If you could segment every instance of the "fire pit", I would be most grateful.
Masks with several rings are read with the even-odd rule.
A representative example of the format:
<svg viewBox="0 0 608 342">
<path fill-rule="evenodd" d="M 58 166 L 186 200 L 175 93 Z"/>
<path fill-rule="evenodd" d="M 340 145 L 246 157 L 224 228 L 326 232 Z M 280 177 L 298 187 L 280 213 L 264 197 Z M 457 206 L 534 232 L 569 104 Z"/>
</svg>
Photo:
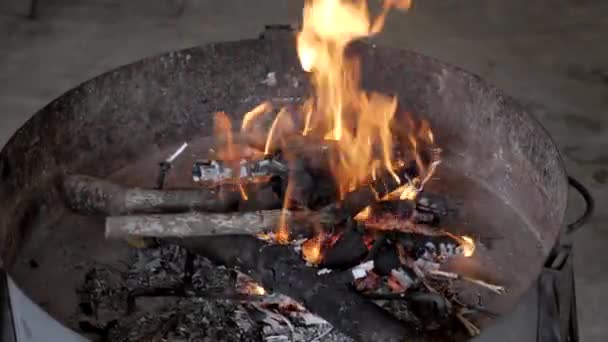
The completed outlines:
<svg viewBox="0 0 608 342">
<path fill-rule="evenodd" d="M 150 338 L 236 340 L 307 340 L 323 335 L 332 340 L 466 339 L 491 325 L 496 317 L 510 312 L 536 278 L 557 237 L 566 206 L 568 184 L 558 151 L 545 131 L 515 101 L 471 74 L 421 55 L 352 41 L 326 57 L 316 44 L 324 44 L 323 35 L 308 38 L 306 17 L 297 52 L 290 30 L 269 30 L 261 39 L 213 44 L 145 59 L 95 78 L 50 103 L 18 131 L 0 154 L 0 185 L 2 262 L 26 293 L 59 321 L 76 330 L 101 335 L 110 340 L 139 340 Z M 305 328 L 295 327 L 284 317 L 294 317 Z M 357 81 L 358 64 L 352 55 L 360 59 L 361 90 Z M 334 95 L 336 81 L 344 92 Z"/>
</svg>

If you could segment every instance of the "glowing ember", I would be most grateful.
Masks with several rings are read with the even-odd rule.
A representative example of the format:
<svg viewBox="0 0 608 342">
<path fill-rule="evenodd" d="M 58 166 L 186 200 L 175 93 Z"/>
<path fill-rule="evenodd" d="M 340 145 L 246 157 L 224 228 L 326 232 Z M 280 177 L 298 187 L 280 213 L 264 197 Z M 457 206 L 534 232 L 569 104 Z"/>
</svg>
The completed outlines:
<svg viewBox="0 0 608 342">
<path fill-rule="evenodd" d="M 283 210 L 282 210 L 280 215 L 279 222 L 275 235 L 276 241 L 281 244 L 285 244 L 289 243 L 290 236 L 289 229 L 287 223 L 287 214 L 288 216 L 287 205 L 291 197 L 292 191 L 292 182 L 289 182 L 286 190 L 284 196 Z"/>
<path fill-rule="evenodd" d="M 403 200 L 413 200 L 415 199 L 418 192 L 409 184 L 406 184 L 408 185 L 404 186 L 399 198 Z"/>
<path fill-rule="evenodd" d="M 364 221 L 368 219 L 370 217 L 371 213 L 371 206 L 368 206 L 365 208 L 354 217 L 355 220 L 360 221 Z"/>
<path fill-rule="evenodd" d="M 419 192 L 415 185 L 418 183 L 417 180 L 419 178 L 415 178 L 411 183 L 407 183 L 399 187 L 379 200 L 384 201 L 399 199 L 402 200 L 414 200 Z M 360 221 L 365 221 L 369 219 L 372 213 L 371 210 L 371 206 L 367 206 L 354 217 L 355 220 Z"/>
<path fill-rule="evenodd" d="M 463 242 L 461 246 L 463 250 L 463 256 L 468 257 L 470 257 L 474 255 L 476 247 L 474 240 L 470 237 L 466 236 L 462 236 L 460 237 L 463 241 Z"/>
<path fill-rule="evenodd" d="M 289 230 L 285 222 L 285 215 L 283 214 L 280 219 L 279 228 L 278 228 L 275 236 L 276 242 L 280 243 L 281 244 L 285 244 L 289 243 L 290 237 Z"/>
<path fill-rule="evenodd" d="M 414 178 L 412 181 L 405 184 L 396 189 L 392 192 L 385 196 L 382 200 L 393 200 L 397 199 L 404 200 L 414 200 L 418 194 L 419 190 L 416 185 L 419 183 L 418 178 Z"/>
<path fill-rule="evenodd" d="M 252 294 L 259 295 L 261 296 L 266 294 L 266 290 L 261 286 L 255 283 L 253 283 L 251 284 L 250 293 Z"/>
<path fill-rule="evenodd" d="M 248 196 L 242 184 L 239 183 L 238 185 L 240 194 L 242 199 L 246 201 L 248 200 Z"/>
<path fill-rule="evenodd" d="M 302 254 L 304 259 L 309 263 L 314 265 L 318 265 L 322 260 L 321 246 L 324 239 L 322 234 L 321 234 L 309 239 L 303 243 L 302 248 Z"/>
</svg>

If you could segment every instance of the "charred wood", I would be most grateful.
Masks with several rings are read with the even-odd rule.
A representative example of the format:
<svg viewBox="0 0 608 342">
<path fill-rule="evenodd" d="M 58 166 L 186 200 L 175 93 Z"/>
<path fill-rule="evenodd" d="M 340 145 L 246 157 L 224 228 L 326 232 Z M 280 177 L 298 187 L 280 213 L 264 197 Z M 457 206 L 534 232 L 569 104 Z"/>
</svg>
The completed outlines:
<svg viewBox="0 0 608 342">
<path fill-rule="evenodd" d="M 270 245 L 252 237 L 240 236 L 219 236 L 202 238 L 170 239 L 169 242 L 175 243 L 210 259 L 212 262 L 230 267 L 236 267 L 263 285 L 267 290 L 282 293 L 302 303 L 307 309 L 325 319 L 337 329 L 359 341 L 424 341 L 424 334 L 404 324 L 376 305 L 348 289 L 345 284 L 332 282 L 332 277 L 318 276 L 315 269 L 308 267 L 298 254 L 288 246 Z"/>
<path fill-rule="evenodd" d="M 368 253 L 368 249 L 363 240 L 363 232 L 354 229 L 350 229 L 345 231 L 339 239 L 331 246 L 326 251 L 320 266 L 323 267 L 333 269 L 345 269 L 353 267 L 360 263 Z"/>
<path fill-rule="evenodd" d="M 406 183 L 408 178 L 414 178 L 417 173 L 415 162 L 399 168 L 394 172 L 398 179 L 392 174 L 387 171 L 380 172 L 376 179 L 369 184 L 365 185 L 345 194 L 343 199 L 335 204 L 323 208 L 324 211 L 335 211 L 339 219 L 345 219 L 348 217 L 353 217 L 363 210 L 364 208 L 397 189 L 401 185 Z"/>
<path fill-rule="evenodd" d="M 438 218 L 444 217 L 448 215 L 449 210 L 446 198 L 438 194 L 433 193 L 426 191 L 422 191 L 417 195 L 416 200 L 416 209 L 421 212 L 427 213 L 431 213 Z"/>
<path fill-rule="evenodd" d="M 374 261 L 374 271 L 378 274 L 382 276 L 386 276 L 390 275 L 392 270 L 400 267 L 401 265 L 397 251 L 394 246 L 384 246 L 380 248 L 373 259 Z"/>
<path fill-rule="evenodd" d="M 238 301 L 254 301 L 261 300 L 263 297 L 259 295 L 252 295 L 240 293 L 233 290 L 222 289 L 207 291 L 200 291 L 184 288 L 181 283 L 173 287 L 151 288 L 138 288 L 130 291 L 127 300 L 127 315 L 133 312 L 135 308 L 137 298 L 144 297 L 195 297 L 199 298 Z"/>
<path fill-rule="evenodd" d="M 433 212 L 426 212 L 418 210 L 414 201 L 406 200 L 388 200 L 384 201 L 378 201 L 371 205 L 370 212 L 370 220 L 381 220 L 384 218 L 404 220 L 410 220 L 417 223 L 432 224 L 438 223 L 439 217 Z"/>
</svg>

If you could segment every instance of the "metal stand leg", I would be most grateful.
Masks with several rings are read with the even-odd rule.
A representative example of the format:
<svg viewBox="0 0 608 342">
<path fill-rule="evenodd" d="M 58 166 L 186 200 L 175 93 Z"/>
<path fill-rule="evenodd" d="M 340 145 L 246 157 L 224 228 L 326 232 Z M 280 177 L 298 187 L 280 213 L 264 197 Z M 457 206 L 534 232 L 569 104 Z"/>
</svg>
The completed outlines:
<svg viewBox="0 0 608 342">
<path fill-rule="evenodd" d="M 37 14 L 38 0 L 30 0 L 30 6 L 28 14 L 28 18 L 32 20 L 33 20 L 37 19 L 38 15 Z"/>
</svg>

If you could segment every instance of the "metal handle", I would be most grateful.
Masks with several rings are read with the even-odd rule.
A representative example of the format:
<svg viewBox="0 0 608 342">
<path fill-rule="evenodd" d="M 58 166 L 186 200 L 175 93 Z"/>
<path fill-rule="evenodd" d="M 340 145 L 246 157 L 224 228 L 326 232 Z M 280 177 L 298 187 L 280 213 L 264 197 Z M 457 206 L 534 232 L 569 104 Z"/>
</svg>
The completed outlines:
<svg viewBox="0 0 608 342">
<path fill-rule="evenodd" d="M 584 185 L 574 178 L 568 175 L 568 184 L 576 190 L 581 196 L 584 199 L 586 206 L 585 210 L 581 216 L 571 223 L 567 225 L 566 233 L 569 234 L 573 233 L 587 223 L 593 213 L 595 207 L 595 203 L 593 198 L 588 189 Z"/>
</svg>

